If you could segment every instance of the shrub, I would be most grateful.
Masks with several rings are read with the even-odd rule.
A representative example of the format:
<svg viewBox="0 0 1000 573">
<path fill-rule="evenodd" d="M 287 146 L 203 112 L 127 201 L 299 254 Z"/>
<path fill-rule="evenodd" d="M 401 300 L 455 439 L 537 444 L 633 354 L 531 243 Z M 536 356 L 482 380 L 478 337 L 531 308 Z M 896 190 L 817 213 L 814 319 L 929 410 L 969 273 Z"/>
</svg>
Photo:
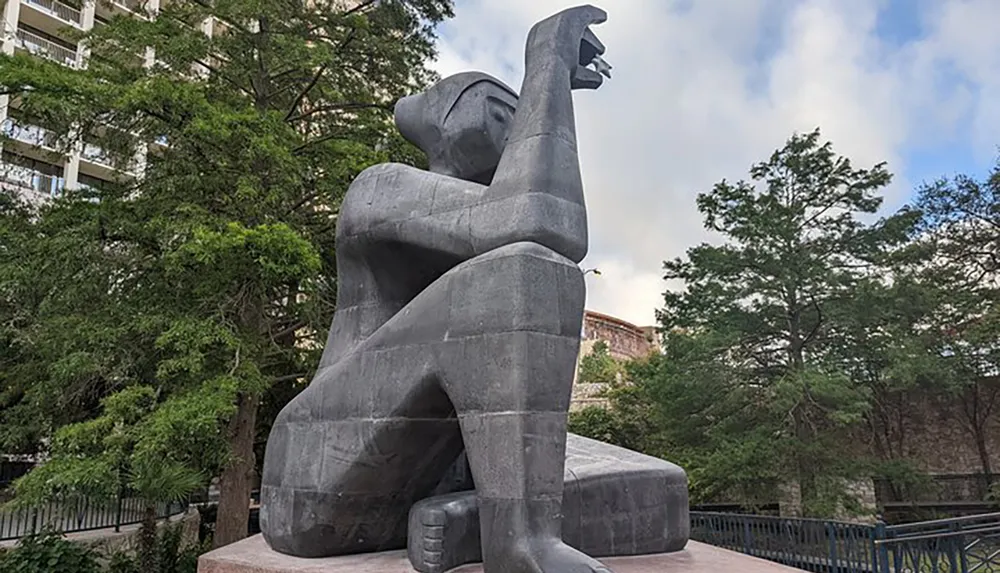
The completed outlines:
<svg viewBox="0 0 1000 573">
<path fill-rule="evenodd" d="M 157 538 L 154 550 L 156 567 L 154 571 L 144 571 L 140 565 L 138 557 L 132 554 L 124 553 L 119 553 L 112 556 L 107 567 L 107 573 L 197 573 L 197 558 L 208 548 L 203 544 L 182 546 L 182 525 L 164 526 Z"/>
<path fill-rule="evenodd" d="M 7 573 L 99 573 L 97 554 L 92 550 L 84 546 L 70 542 L 56 533 L 47 532 L 42 534 L 23 538 L 15 548 L 0 554 L 0 571 Z"/>
</svg>

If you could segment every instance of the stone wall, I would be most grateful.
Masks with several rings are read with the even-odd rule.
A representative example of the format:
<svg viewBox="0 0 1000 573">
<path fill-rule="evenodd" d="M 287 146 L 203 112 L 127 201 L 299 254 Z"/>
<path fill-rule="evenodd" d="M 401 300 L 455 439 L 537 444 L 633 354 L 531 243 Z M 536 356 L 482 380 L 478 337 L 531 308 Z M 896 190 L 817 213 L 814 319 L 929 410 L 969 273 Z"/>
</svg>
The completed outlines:
<svg viewBox="0 0 1000 573">
<path fill-rule="evenodd" d="M 967 427 L 962 415 L 963 408 L 971 407 L 971 401 L 957 396 L 921 392 L 908 395 L 901 430 L 904 456 L 913 461 L 924 471 L 933 475 L 976 474 L 982 472 L 982 463 L 972 434 Z M 986 445 L 993 471 L 1000 472 L 1000 396 L 998 396 L 987 425 Z M 984 394 L 1000 391 L 1000 381 L 994 380 L 984 384 Z"/>
</svg>

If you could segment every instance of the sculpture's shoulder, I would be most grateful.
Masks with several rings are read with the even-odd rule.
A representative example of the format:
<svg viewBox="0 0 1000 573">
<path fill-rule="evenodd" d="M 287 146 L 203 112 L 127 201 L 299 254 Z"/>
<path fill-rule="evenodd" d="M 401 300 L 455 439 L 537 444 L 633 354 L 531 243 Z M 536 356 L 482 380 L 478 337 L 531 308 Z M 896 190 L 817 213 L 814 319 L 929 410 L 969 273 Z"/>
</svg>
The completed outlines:
<svg viewBox="0 0 1000 573">
<path fill-rule="evenodd" d="M 441 176 L 408 165 L 396 163 L 384 163 L 371 166 L 361 172 L 354 180 L 349 187 L 345 201 L 367 197 L 373 194 L 391 194 L 425 184 Z"/>
<path fill-rule="evenodd" d="M 456 197 L 480 196 L 482 186 L 455 178 L 396 163 L 386 163 L 369 167 L 358 175 L 349 188 L 341 206 L 338 234 L 343 237 L 366 232 L 380 224 L 418 216 L 424 216 L 454 207 Z"/>
<path fill-rule="evenodd" d="M 373 165 L 362 171 L 355 179 L 351 186 L 363 184 L 379 177 L 395 177 L 399 176 L 410 177 L 418 177 L 422 174 L 429 174 L 429 172 L 404 164 L 390 162 Z"/>
</svg>

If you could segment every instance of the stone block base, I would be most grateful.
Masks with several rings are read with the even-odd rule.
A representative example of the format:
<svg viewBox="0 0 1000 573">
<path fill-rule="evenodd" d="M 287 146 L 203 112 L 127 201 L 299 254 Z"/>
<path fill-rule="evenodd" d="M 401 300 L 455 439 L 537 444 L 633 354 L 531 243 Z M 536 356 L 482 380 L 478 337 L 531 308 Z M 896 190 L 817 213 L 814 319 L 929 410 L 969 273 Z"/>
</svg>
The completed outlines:
<svg viewBox="0 0 1000 573">
<path fill-rule="evenodd" d="M 306 559 L 287 556 L 273 551 L 266 545 L 262 536 L 258 535 L 201 556 L 197 573 L 413 573 L 404 550 L 397 551 L 319 559 Z M 800 570 L 695 542 L 690 542 L 683 551 L 666 554 L 600 559 L 616 573 L 724 573 L 794 573 Z M 455 569 L 452 573 L 482 573 L 482 565 L 468 565 Z"/>
</svg>

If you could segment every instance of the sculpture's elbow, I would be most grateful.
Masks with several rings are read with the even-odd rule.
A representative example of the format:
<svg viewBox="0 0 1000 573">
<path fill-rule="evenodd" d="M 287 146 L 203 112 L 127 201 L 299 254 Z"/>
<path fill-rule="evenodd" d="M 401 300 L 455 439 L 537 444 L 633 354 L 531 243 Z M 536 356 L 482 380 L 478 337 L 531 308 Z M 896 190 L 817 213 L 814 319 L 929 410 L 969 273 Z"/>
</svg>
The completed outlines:
<svg viewBox="0 0 1000 573">
<path fill-rule="evenodd" d="M 528 241 L 540 244 L 579 264 L 587 254 L 588 244 L 586 212 L 583 206 L 548 194 L 538 193 L 528 193 L 513 198 L 509 201 L 495 202 L 489 212 L 483 212 L 484 218 L 476 227 L 484 231 L 483 237 L 493 237 L 483 242 L 483 251 L 505 244 Z"/>
<path fill-rule="evenodd" d="M 548 237 L 542 236 L 537 242 L 544 245 L 548 245 L 552 250 L 560 254 L 575 263 L 579 264 L 586 256 L 588 249 L 588 243 L 585 229 L 581 236 L 569 235 L 561 233 L 552 235 Z"/>
</svg>

